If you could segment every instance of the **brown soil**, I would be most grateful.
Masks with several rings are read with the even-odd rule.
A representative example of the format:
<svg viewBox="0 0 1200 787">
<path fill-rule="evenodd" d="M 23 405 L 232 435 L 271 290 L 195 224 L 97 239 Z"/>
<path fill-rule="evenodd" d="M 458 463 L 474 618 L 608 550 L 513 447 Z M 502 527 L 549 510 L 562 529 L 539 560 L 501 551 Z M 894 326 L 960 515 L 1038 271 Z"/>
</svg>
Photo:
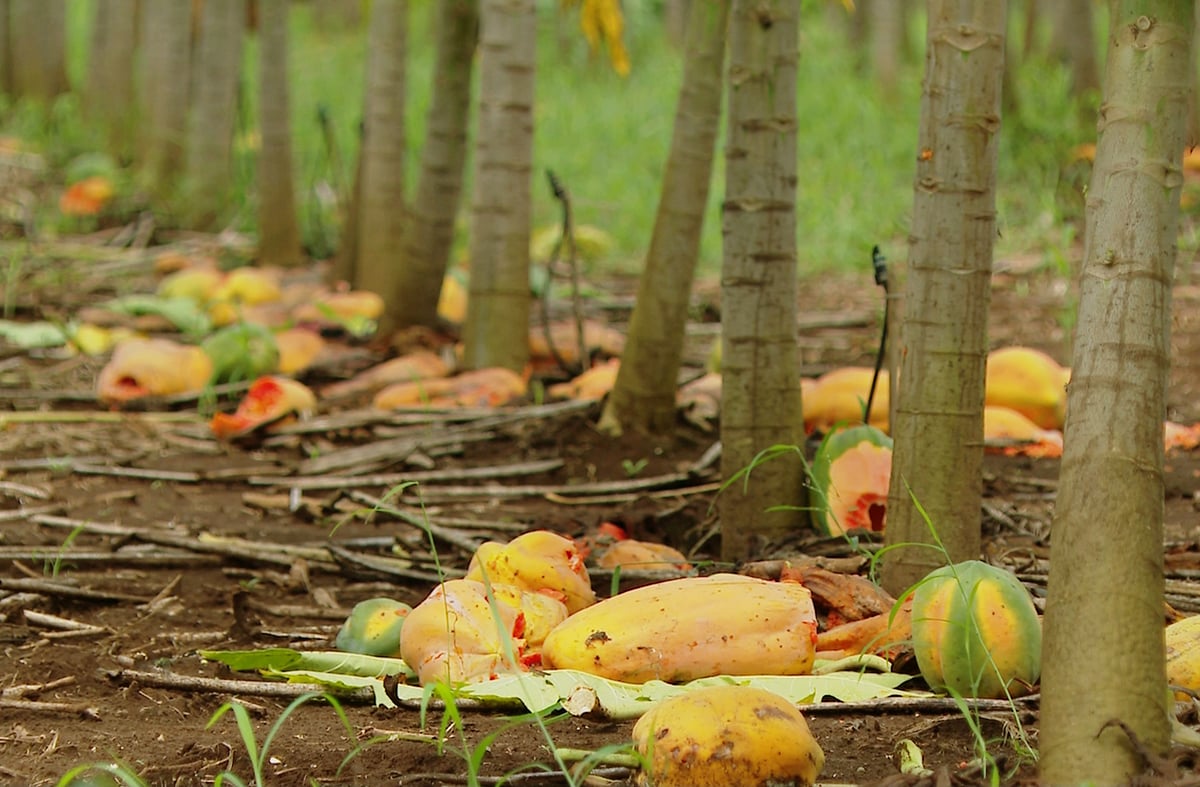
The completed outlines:
<svg viewBox="0 0 1200 787">
<path fill-rule="evenodd" d="M 308 489 L 297 507 L 289 507 L 288 479 L 305 459 L 404 433 L 432 434 L 444 426 L 405 427 L 377 422 L 230 446 L 212 441 L 203 425 L 136 415 L 116 421 L 12 421 L 0 434 L 0 639 L 5 659 L 0 665 L 0 782 L 48 785 L 78 763 L 123 760 L 152 784 L 206 784 L 226 768 L 250 780 L 249 761 L 230 715 L 208 727 L 217 707 L 235 697 L 249 708 L 261 742 L 290 700 L 248 693 L 156 686 L 155 674 L 253 680 L 199 659 L 201 648 L 327 647 L 346 609 L 362 598 L 385 594 L 415 604 L 430 590 L 430 581 L 382 577 L 346 563 L 278 556 L 284 544 L 322 549 L 332 541 L 356 554 L 392 555 L 395 544 L 428 574 L 426 535 L 392 516 L 357 517 L 371 504 L 344 491 Z M 636 479 L 674 473 L 700 457 L 717 436 L 685 424 L 670 440 L 604 439 L 593 430 L 594 408 L 498 426 L 492 439 L 417 452 L 405 462 L 373 470 L 404 473 L 488 466 L 516 471 L 515 463 L 561 458 L 559 469 L 469 481 L 425 480 L 427 516 L 470 538 L 508 538 L 522 530 L 545 527 L 579 536 L 605 520 L 623 523 L 636 537 L 663 540 L 703 558 L 715 550 L 710 493 L 666 496 L 639 494 L 583 503 L 535 494 L 462 497 L 448 485 L 551 485 L 630 480 L 629 464 L 646 460 Z M 442 755 L 435 744 L 440 711 L 423 727 L 416 709 L 386 710 L 347 700 L 349 735 L 329 705 L 310 702 L 288 717 L 269 749 L 267 784 L 465 784 L 467 767 L 458 746 L 479 747 L 490 733 L 502 729 L 483 755 L 479 773 L 488 779 L 553 765 L 549 743 L 532 723 L 510 724 L 501 712 L 467 709 Z M 825 705 L 806 714 L 827 757 L 822 782 L 863 784 L 897 779 L 896 743 L 909 737 L 921 747 L 926 766 L 957 772 L 976 756 L 969 728 L 955 711 L 853 710 Z M 1044 559 L 1057 465 L 1052 459 L 989 458 L 985 525 L 991 557 L 1022 549 Z M 878 291 L 865 275 L 803 282 L 804 321 L 862 315 L 855 325 L 803 330 L 803 361 L 809 374 L 840 364 L 869 362 L 877 336 Z M 1012 265 L 997 277 L 991 313 L 994 343 L 1038 345 L 1064 360 L 1064 285 L 1049 272 Z M 11 353 L 0 364 L 1 395 L 11 411 L 102 413 L 88 400 L 97 363 L 48 353 Z M 1169 395 L 1173 419 L 1200 419 L 1199 291 L 1181 286 L 1176 292 L 1175 363 Z M 1191 454 L 1169 456 L 1168 548 L 1184 562 L 1199 549 L 1193 496 L 1200 488 L 1200 462 Z M 593 750 L 629 740 L 630 724 L 561 717 L 549 726 L 554 745 Z M 983 735 L 1010 770 L 1021 764 L 1010 743 L 1012 713 L 983 717 Z M 246 539 L 243 557 L 169 545 L 170 539 L 201 536 Z M 97 628 L 60 632 L 29 613 L 41 612 Z M 701 365 L 711 333 L 701 327 L 689 345 L 688 362 Z M 444 565 L 461 569 L 469 555 L 444 541 L 437 546 Z M 834 553 L 836 545 L 799 537 L 778 556 L 804 549 Z M 142 478 L 118 475 L 118 467 L 186 475 Z M 396 732 L 409 737 L 372 743 L 347 760 L 360 744 Z M 1036 744 L 1035 703 L 1023 719 Z M 108 533 L 77 529 L 77 523 L 112 526 Z M 539 784 L 561 784 L 561 776 L 526 777 Z M 365 485 L 356 491 L 382 496 L 384 485 Z M 67 595 L 71 589 L 96 592 L 96 598 Z M 416 512 L 412 496 L 401 498 L 401 508 Z M 618 323 L 628 315 L 619 307 L 610 311 Z"/>
</svg>

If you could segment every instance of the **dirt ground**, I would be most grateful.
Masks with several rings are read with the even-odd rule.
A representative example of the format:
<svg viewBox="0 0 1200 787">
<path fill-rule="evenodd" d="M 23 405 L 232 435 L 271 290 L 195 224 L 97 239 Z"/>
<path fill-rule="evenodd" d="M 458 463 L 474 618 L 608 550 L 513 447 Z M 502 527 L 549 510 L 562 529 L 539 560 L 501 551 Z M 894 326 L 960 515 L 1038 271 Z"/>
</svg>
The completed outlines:
<svg viewBox="0 0 1200 787">
<path fill-rule="evenodd" d="M 208 784 L 226 768 L 249 780 L 251 767 L 230 715 L 207 727 L 220 704 L 234 698 L 248 706 L 261 742 L 291 699 L 252 693 L 254 677 L 201 661 L 198 649 L 329 646 L 338 625 L 355 601 L 384 594 L 415 604 L 431 589 L 429 551 L 423 532 L 394 514 L 360 517 L 395 479 L 365 479 L 337 489 L 314 484 L 289 497 L 298 476 L 371 472 L 421 481 L 429 519 L 456 535 L 438 543 L 440 559 L 450 568 L 464 568 L 468 554 L 463 544 L 541 527 L 581 536 L 605 521 L 622 522 L 636 537 L 666 541 L 702 560 L 716 549 L 708 470 L 662 485 L 632 485 L 689 469 L 716 440 L 716 433 L 682 423 L 672 439 L 602 438 L 593 430 L 597 407 L 537 413 L 506 423 L 424 421 L 365 416 L 362 409 L 251 445 L 216 443 L 190 407 L 118 417 L 91 401 L 97 361 L 10 349 L 0 361 L 0 648 L 0 783 L 51 784 L 75 764 L 119 759 L 156 785 Z M 265 784 L 467 784 L 466 757 L 435 747 L 438 711 L 423 729 L 416 709 L 385 710 L 347 699 L 350 736 L 328 704 L 308 703 L 287 718 L 270 748 Z M 970 731 L 958 713 L 948 709 L 842 708 L 831 702 L 806 712 L 827 759 L 821 782 L 835 784 L 901 783 L 894 752 L 900 739 L 915 740 L 930 768 L 946 768 L 960 784 L 980 781 L 965 765 L 976 757 Z M 1020 568 L 1037 594 L 1042 586 L 1057 465 L 1053 459 L 988 458 L 984 522 L 989 556 Z M 802 283 L 802 351 L 806 375 L 838 365 L 869 363 L 878 334 L 879 292 L 866 276 L 809 279 Z M 991 318 L 994 345 L 1036 345 L 1066 362 L 1069 287 L 1033 259 L 998 261 Z M 510 783 L 565 784 L 554 768 L 549 743 L 530 722 L 509 725 L 501 712 L 466 709 L 449 747 L 476 747 L 498 729 L 478 768 L 483 785 L 520 770 Z M 1193 502 L 1200 487 L 1200 459 L 1187 453 L 1169 455 L 1167 559 L 1178 608 L 1193 611 L 1200 587 L 1185 577 L 1200 558 L 1200 521 Z M 1182 285 L 1177 290 L 1170 417 L 1187 422 L 1200 420 L 1200 288 Z M 593 749 L 628 741 L 631 724 L 564 717 L 549 725 L 554 746 Z M 343 470 L 313 463 L 355 446 L 447 435 L 457 427 L 463 437 Z M 1014 726 L 1012 713 L 984 713 L 983 732 L 1012 782 L 1031 777 L 1008 741 Z M 800 533 L 772 555 L 839 554 L 840 545 Z M 628 317 L 629 284 L 601 284 L 608 318 L 619 324 Z M 384 575 L 351 558 L 407 555 L 414 578 Z M 713 325 L 696 323 L 686 359 L 698 370 L 707 352 Z M 19 312 L 33 317 L 66 293 L 24 290 Z M 248 681 L 236 686 L 170 684 L 164 677 Z M 1036 703 L 1029 703 L 1021 719 L 1036 744 Z M 697 316 L 703 318 L 716 287 L 699 286 Z M 402 513 L 420 512 L 409 493 L 395 503 Z M 619 784 L 629 776 L 620 769 L 604 773 Z M 70 293 L 86 303 L 86 286 Z"/>
</svg>

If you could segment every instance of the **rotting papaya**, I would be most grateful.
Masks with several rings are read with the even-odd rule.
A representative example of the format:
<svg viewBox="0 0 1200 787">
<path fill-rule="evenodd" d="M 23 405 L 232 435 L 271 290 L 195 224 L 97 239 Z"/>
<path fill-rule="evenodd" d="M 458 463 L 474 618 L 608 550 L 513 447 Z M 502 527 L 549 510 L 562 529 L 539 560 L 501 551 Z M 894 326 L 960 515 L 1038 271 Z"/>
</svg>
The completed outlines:
<svg viewBox="0 0 1200 787">
<path fill-rule="evenodd" d="M 825 757 L 799 709 L 782 697 L 760 688 L 739 685 L 701 687 L 659 702 L 638 720 L 633 729 L 634 745 L 645 763 L 636 783 L 658 787 L 726 787 L 730 785 L 788 785 L 802 787 L 814 784 L 823 767 Z"/>
<path fill-rule="evenodd" d="M 875 373 L 870 367 L 845 367 L 832 370 L 818 378 L 809 386 L 802 386 L 802 406 L 806 432 L 827 432 L 838 424 L 862 424 L 865 404 L 870 395 L 870 386 Z M 868 423 L 886 432 L 888 428 L 889 398 L 889 377 L 887 371 L 882 371 L 876 383 L 875 395 L 871 405 Z"/>
<path fill-rule="evenodd" d="M 855 529 L 881 532 L 885 529 L 888 488 L 890 481 L 892 450 L 892 440 L 877 427 L 861 425 L 828 434 L 818 448 L 810 469 L 812 496 L 812 521 L 817 530 L 825 535 L 836 535 Z"/>
</svg>

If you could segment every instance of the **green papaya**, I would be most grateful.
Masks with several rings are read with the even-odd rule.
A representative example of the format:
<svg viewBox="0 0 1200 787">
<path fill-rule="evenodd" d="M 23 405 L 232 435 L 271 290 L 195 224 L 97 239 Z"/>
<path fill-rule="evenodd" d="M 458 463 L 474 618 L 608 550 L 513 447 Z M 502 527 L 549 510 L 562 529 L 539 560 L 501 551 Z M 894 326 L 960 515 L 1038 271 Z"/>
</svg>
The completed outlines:
<svg viewBox="0 0 1200 787">
<path fill-rule="evenodd" d="M 203 341 L 201 346 L 213 362 L 213 383 L 253 380 L 263 375 L 272 373 L 278 368 L 279 350 L 273 334 L 268 328 L 254 323 L 235 323 L 219 330 Z"/>
<path fill-rule="evenodd" d="M 837 535 L 856 528 L 882 533 L 885 526 L 888 489 L 891 471 L 892 439 L 879 429 L 866 424 L 830 432 L 821 443 L 810 467 L 811 513 L 814 527 L 825 535 Z"/>
<path fill-rule="evenodd" d="M 399 657 L 401 632 L 405 620 L 412 609 L 409 605 L 387 598 L 366 599 L 356 605 L 336 636 L 335 645 L 339 650 L 372 656 Z"/>
<path fill-rule="evenodd" d="M 1000 698 L 1019 696 L 1029 692 L 1040 678 L 1042 633 L 1040 620 L 1030 594 L 1010 571 L 975 560 L 938 568 L 930 574 L 915 588 L 912 613 L 913 647 L 922 676 L 932 689 L 949 691 L 965 697 Z"/>
</svg>

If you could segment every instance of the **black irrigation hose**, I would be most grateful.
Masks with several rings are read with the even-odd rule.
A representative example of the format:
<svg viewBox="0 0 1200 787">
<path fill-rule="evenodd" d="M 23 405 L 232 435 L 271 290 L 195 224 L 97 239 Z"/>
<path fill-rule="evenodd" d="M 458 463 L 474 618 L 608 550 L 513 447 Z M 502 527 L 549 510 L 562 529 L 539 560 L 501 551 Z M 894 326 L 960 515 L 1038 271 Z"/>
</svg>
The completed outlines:
<svg viewBox="0 0 1200 787">
<path fill-rule="evenodd" d="M 878 381 L 885 355 L 888 330 L 889 288 L 886 260 L 878 245 L 873 247 L 872 255 L 875 283 L 884 290 L 884 309 L 882 329 L 874 366 L 874 371 L 867 399 L 864 407 L 863 422 L 868 423 Z"/>
</svg>

